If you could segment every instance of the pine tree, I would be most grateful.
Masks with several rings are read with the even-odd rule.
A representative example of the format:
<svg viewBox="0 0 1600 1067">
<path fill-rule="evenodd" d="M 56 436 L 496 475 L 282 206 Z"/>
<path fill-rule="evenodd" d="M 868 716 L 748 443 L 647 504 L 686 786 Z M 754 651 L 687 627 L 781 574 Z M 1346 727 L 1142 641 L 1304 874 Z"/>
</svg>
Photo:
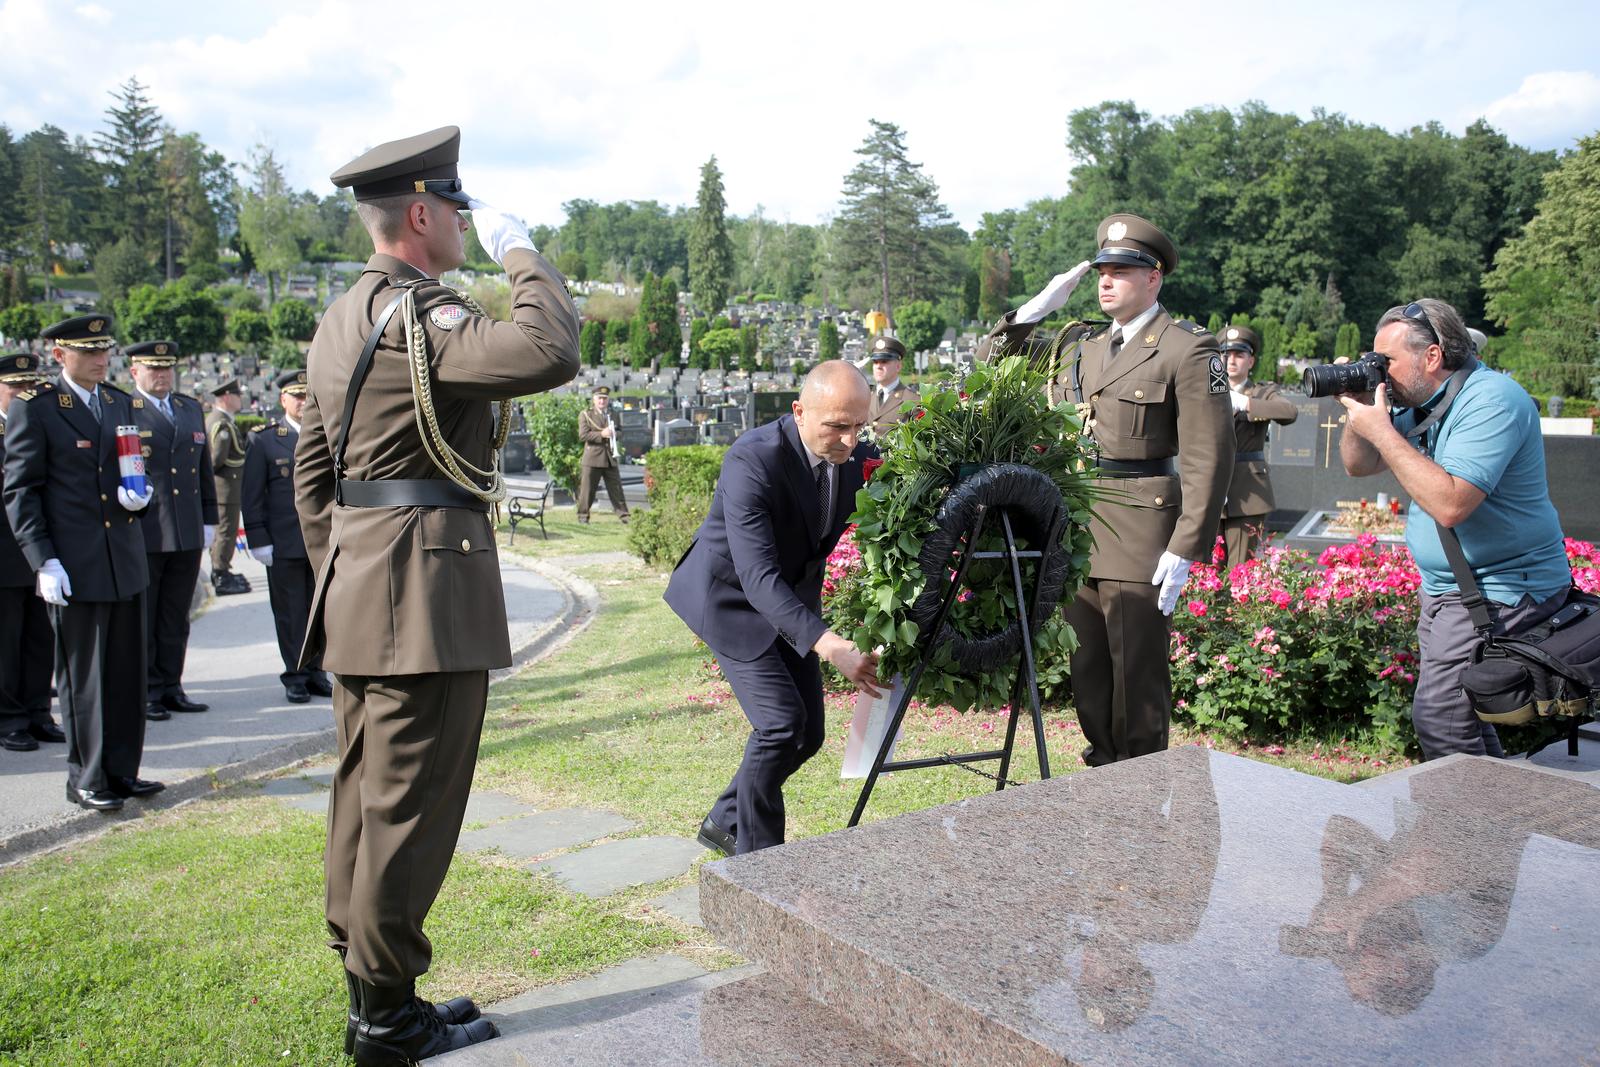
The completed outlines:
<svg viewBox="0 0 1600 1067">
<path fill-rule="evenodd" d="M 820 324 L 818 332 L 818 362 L 838 358 L 840 353 L 840 338 L 837 326 L 830 317 Z"/>
<path fill-rule="evenodd" d="M 158 157 L 163 135 L 161 115 L 146 96 L 146 87 L 133 77 L 110 94 L 116 102 L 106 110 L 106 129 L 96 136 L 95 146 L 105 162 L 107 183 L 112 194 L 106 198 L 102 225 L 112 240 L 128 239 L 132 246 L 151 256 L 159 246 L 164 217 Z"/>
<path fill-rule="evenodd" d="M 688 239 L 689 280 L 695 305 L 708 314 L 715 315 L 726 305 L 734 271 L 734 257 L 732 244 L 727 232 L 724 191 L 721 173 L 714 155 L 702 167 L 696 210 Z"/>
</svg>

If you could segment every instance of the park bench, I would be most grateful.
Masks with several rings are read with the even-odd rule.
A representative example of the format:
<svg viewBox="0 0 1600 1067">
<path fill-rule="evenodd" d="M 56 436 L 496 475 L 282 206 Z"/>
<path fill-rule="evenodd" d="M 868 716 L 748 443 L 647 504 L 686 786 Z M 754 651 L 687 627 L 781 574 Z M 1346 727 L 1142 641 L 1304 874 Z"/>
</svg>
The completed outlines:
<svg viewBox="0 0 1600 1067">
<path fill-rule="evenodd" d="M 545 527 L 545 512 L 551 486 L 549 481 L 533 486 L 528 494 L 510 497 L 507 511 L 511 530 L 510 543 L 514 543 L 517 528 L 520 522 L 537 520 L 539 525 L 542 537 L 547 540 L 548 536 Z"/>
</svg>

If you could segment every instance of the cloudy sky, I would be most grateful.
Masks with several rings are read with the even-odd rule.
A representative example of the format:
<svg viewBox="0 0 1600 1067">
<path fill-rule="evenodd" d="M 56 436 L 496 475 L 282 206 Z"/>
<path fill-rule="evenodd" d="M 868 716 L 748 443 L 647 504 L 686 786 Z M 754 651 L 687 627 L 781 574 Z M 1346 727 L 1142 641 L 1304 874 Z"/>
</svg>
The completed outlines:
<svg viewBox="0 0 1600 1067">
<path fill-rule="evenodd" d="M 18 135 L 47 122 L 84 136 L 100 128 L 110 89 L 136 75 L 168 121 L 242 161 L 257 142 L 273 146 L 295 185 L 330 192 L 325 175 L 370 145 L 452 122 L 464 128 L 462 173 L 474 194 L 535 221 L 558 223 L 566 199 L 692 201 L 701 163 L 715 152 L 723 169 L 731 211 L 811 223 L 832 210 L 870 118 L 897 122 L 958 219 L 971 228 L 983 213 L 1064 191 L 1072 162 L 1064 146 L 1066 116 L 1074 109 L 1126 97 L 1156 116 L 1252 100 L 1305 116 L 1316 106 L 1397 131 L 1434 119 L 1456 133 L 1482 115 L 1523 145 L 1562 149 L 1600 126 L 1600 4 L 1570 1 L 1297 4 L 1273 2 L 1014 3 L 666 3 L 487 0 L 457 5 L 300 0 L 245 5 L 148 0 L 0 0 L 0 121 Z"/>
</svg>

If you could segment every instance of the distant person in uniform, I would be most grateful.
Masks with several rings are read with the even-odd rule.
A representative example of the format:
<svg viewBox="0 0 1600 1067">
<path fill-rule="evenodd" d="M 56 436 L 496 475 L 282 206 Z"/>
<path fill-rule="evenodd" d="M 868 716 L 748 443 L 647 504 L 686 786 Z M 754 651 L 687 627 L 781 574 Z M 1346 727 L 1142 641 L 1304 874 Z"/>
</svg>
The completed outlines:
<svg viewBox="0 0 1600 1067">
<path fill-rule="evenodd" d="M 599 481 L 603 481 L 613 511 L 622 523 L 628 523 L 629 513 L 622 486 L 618 461 L 619 451 L 616 441 L 616 427 L 609 409 L 609 388 L 599 385 L 591 394 L 591 406 L 579 414 L 579 436 L 584 446 L 581 462 L 580 484 L 577 501 L 577 515 L 579 523 L 588 524 Z"/>
<path fill-rule="evenodd" d="M 190 630 L 190 613 L 204 550 L 217 532 L 217 505 L 203 409 L 197 399 L 174 392 L 178 346 L 174 341 L 158 339 L 125 348 L 136 387 L 131 400 L 153 501 L 143 513 L 142 522 L 150 581 L 145 597 L 148 667 L 145 715 L 154 722 L 169 719 L 172 712 L 204 712 L 209 706 L 189 699 L 181 685 Z"/>
<path fill-rule="evenodd" d="M 882 434 L 894 425 L 908 418 L 919 400 L 918 391 L 900 380 L 900 376 L 906 351 L 903 343 L 894 337 L 878 336 L 871 344 L 870 353 L 872 380 L 872 395 L 869 411 L 869 420 L 875 434 Z"/>
<path fill-rule="evenodd" d="M 62 369 L 58 377 L 18 396 L 8 410 L 4 499 L 11 528 L 36 577 L 38 594 L 48 604 L 56 641 L 61 706 L 68 745 L 67 800 L 90 811 L 120 810 L 127 798 L 148 796 L 164 788 L 162 783 L 138 778 L 144 743 L 146 658 L 144 592 L 149 579 L 139 514 L 149 505 L 151 493 L 138 494 L 120 485 L 117 426 L 134 424 L 130 395 L 104 383 L 114 341 L 110 316 L 90 313 L 61 321 L 42 331 Z"/>
<path fill-rule="evenodd" d="M 315 655 L 302 666 L 301 657 L 315 581 L 296 510 L 294 489 L 295 449 L 299 439 L 307 386 L 305 370 L 288 370 L 275 379 L 284 416 L 251 430 L 243 470 L 241 508 L 249 554 L 267 569 L 268 588 L 277 639 L 284 666 L 280 679 L 290 703 L 307 703 L 312 695 L 332 697 L 332 685 Z"/>
<path fill-rule="evenodd" d="M 252 590 L 245 576 L 232 572 L 231 565 L 236 548 L 239 525 L 241 485 L 246 439 L 234 420 L 243 403 L 238 379 L 230 379 L 213 390 L 213 408 L 206 418 L 206 424 L 215 483 L 215 493 L 220 521 L 220 532 L 211 545 L 212 582 L 217 595 L 243 594 Z"/>
<path fill-rule="evenodd" d="M 1036 325 L 1062 306 L 1089 270 L 1098 270 L 1098 305 L 1113 321 L 1084 337 L 1074 325 L 1058 380 L 1086 411 L 1085 428 L 1096 451 L 1097 487 L 1106 492 L 1090 525 L 1094 540 L 1089 577 L 1063 612 L 1079 640 L 1070 662 L 1073 701 L 1087 742 L 1084 759 L 1091 767 L 1167 749 L 1172 703 L 1169 656 L 1170 618 L 1194 561 L 1210 559 L 1235 452 L 1227 375 L 1213 335 L 1199 325 L 1172 319 L 1157 300 L 1166 276 L 1178 266 L 1174 243 L 1155 224 L 1132 214 L 1113 214 L 1100 222 L 1097 256 L 1053 278 L 1039 294 L 996 324 L 979 351 L 984 359 L 1025 347 Z"/>
<path fill-rule="evenodd" d="M 302 532 L 317 576 L 303 662 L 318 654 L 333 676 L 339 763 L 332 785 L 326 855 L 326 921 L 344 964 L 351 1004 L 347 1037 L 359 1063 L 409 1063 L 491 1038 L 497 1031 L 467 998 L 433 1006 L 415 996 L 415 978 L 430 968 L 432 946 L 421 928 L 453 857 L 466 805 L 486 706 L 488 671 L 512 664 L 491 508 L 506 492 L 494 455 L 509 433 L 511 400 L 568 383 L 579 371 L 578 317 L 562 276 L 535 248 L 523 224 L 465 195 L 457 170 L 460 131 L 453 125 L 374 148 L 333 173 L 333 185 L 350 188 L 375 250 L 356 283 L 325 312 L 307 357 L 308 386 L 294 475 Z M 465 261 L 466 207 L 486 252 L 506 270 L 511 288 L 511 321 L 496 321 L 436 277 Z"/>
<path fill-rule="evenodd" d="M 1246 326 L 1228 326 L 1220 339 L 1229 383 L 1235 442 L 1234 464 L 1223 514 L 1222 533 L 1227 554 L 1226 565 L 1230 571 L 1252 557 L 1265 534 L 1267 518 L 1275 506 L 1265 452 L 1270 423 L 1288 425 L 1298 418 L 1298 409 L 1275 382 L 1253 382 L 1249 379 L 1262 345 L 1258 334 Z"/>
<path fill-rule="evenodd" d="M 45 602 L 36 593 L 36 575 L 18 545 L 9 521 L 0 515 L 0 747 L 10 751 L 35 751 L 41 742 L 63 743 L 67 738 L 51 717 L 51 690 L 54 661 L 54 638 Z M 4 437 L 7 413 L 18 396 L 47 380 L 41 358 L 30 352 L 17 352 L 0 357 L 0 471 L 5 461 Z"/>
</svg>

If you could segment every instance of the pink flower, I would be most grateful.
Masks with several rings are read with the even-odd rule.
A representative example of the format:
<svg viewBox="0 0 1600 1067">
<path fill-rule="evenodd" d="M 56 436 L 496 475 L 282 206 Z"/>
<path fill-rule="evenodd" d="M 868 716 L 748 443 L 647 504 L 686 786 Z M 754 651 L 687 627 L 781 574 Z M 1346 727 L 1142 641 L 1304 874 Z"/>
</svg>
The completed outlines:
<svg viewBox="0 0 1600 1067">
<path fill-rule="evenodd" d="M 1203 601 L 1197 600 L 1192 600 L 1187 604 L 1187 609 L 1192 616 L 1199 617 L 1204 617 L 1208 612 L 1207 606 Z"/>
</svg>

